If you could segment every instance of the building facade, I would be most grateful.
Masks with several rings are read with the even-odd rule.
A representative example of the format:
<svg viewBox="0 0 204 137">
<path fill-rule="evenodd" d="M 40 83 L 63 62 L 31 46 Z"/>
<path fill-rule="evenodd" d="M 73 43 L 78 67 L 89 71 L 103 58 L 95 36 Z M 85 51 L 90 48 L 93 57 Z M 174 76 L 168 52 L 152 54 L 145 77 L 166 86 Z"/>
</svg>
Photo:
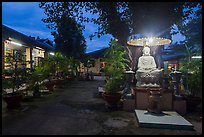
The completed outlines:
<svg viewBox="0 0 204 137">
<path fill-rule="evenodd" d="M 39 41 L 32 37 L 27 36 L 23 34 L 4 25 L 2 25 L 2 69 L 10 69 L 11 67 L 11 63 L 17 63 L 18 67 L 33 68 L 33 67 L 38 65 L 39 61 L 44 58 L 47 57 L 50 52 L 54 52 L 54 47 L 51 45 L 47 45 L 44 43 Z"/>
<path fill-rule="evenodd" d="M 152 50 L 151 55 L 153 55 L 155 59 L 157 66 L 160 70 L 160 68 L 169 69 L 167 68 L 175 69 L 179 70 L 179 65 L 180 59 L 186 56 L 185 52 L 176 52 L 171 50 L 165 49 L 163 47 L 156 49 L 158 50 L 152 49 L 156 47 L 151 46 Z M 104 59 L 104 55 L 108 48 L 103 48 L 105 49 L 98 50 L 87 54 L 89 55 L 93 58 L 91 59 L 94 60 L 94 65 L 88 69 L 91 71 L 95 74 L 100 74 L 102 73 L 104 68 L 105 68 L 106 63 Z M 132 52 L 136 55 L 132 55 L 133 62 L 133 66 L 130 67 L 134 68 L 131 70 L 137 70 L 137 65 L 136 64 L 138 63 L 137 60 L 141 54 L 142 53 L 134 52 Z M 136 50 L 134 49 L 138 48 L 138 47 L 133 47 L 130 52 L 134 50 L 135 52 Z M 142 48 L 143 47 L 139 47 L 140 48 Z M 141 52 L 141 50 L 137 50 L 140 51 Z M 134 69 L 135 67 L 136 69 Z M 153 53 L 154 52 L 156 53 Z"/>
<path fill-rule="evenodd" d="M 91 57 L 90 61 L 92 65 L 90 65 L 92 66 L 88 68 L 88 71 L 93 73 L 95 75 L 101 75 L 104 71 L 104 69 L 107 63 L 106 63 L 104 59 L 104 55 L 108 48 L 105 48 L 103 49 L 92 52 L 91 52 L 87 54 Z"/>
</svg>

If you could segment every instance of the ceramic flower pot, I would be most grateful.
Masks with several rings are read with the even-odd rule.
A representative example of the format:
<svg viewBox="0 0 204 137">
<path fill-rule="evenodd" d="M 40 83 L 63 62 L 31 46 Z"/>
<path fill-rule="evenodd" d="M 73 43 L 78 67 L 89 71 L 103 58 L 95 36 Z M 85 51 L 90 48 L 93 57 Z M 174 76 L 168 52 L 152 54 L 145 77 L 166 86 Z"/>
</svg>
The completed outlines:
<svg viewBox="0 0 204 137">
<path fill-rule="evenodd" d="M 186 103 L 187 109 L 186 107 L 187 111 L 187 112 L 191 112 L 195 110 L 197 106 L 201 103 L 201 98 L 199 97 L 187 96 L 189 97 L 185 97 Z"/>
<path fill-rule="evenodd" d="M 45 84 L 46 88 L 50 91 L 53 91 L 54 89 L 54 82 L 48 82 L 46 83 Z"/>
<path fill-rule="evenodd" d="M 111 93 L 103 92 L 102 95 L 104 99 L 105 99 L 108 104 L 108 107 L 112 108 L 117 107 L 118 104 L 121 98 L 122 94 L 120 93 Z"/>
<path fill-rule="evenodd" d="M 22 95 L 15 93 L 10 93 L 3 95 L 3 98 L 4 100 L 7 104 L 7 109 L 15 109 L 21 107 Z"/>
</svg>

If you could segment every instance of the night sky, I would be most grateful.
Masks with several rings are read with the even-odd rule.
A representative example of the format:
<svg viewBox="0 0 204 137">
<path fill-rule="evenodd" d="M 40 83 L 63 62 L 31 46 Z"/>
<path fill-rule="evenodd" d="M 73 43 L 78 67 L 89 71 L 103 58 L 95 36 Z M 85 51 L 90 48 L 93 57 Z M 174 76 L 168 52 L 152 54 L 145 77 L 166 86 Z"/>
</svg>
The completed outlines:
<svg viewBox="0 0 204 137">
<path fill-rule="evenodd" d="M 47 38 L 53 41 L 54 41 L 54 39 L 50 32 L 53 31 L 46 27 L 46 24 L 41 21 L 41 19 L 46 17 L 43 12 L 43 9 L 40 9 L 38 5 L 40 3 L 36 2 L 2 2 L 2 24 L 3 24 L 9 27 L 26 35 L 31 36 L 37 37 L 38 36 L 41 38 Z M 85 27 L 85 31 L 83 32 L 85 39 L 86 37 L 87 48 L 86 53 L 101 49 L 107 47 L 109 42 L 111 38 L 111 35 L 105 35 L 100 38 L 95 37 L 91 40 L 89 39 L 89 35 L 94 33 L 97 29 L 97 25 L 96 25 L 92 23 L 84 23 Z M 179 34 L 174 36 L 173 37 L 173 42 L 178 41 L 183 39 L 184 38 L 179 35 Z M 91 16 L 89 15 L 87 14 L 87 16 Z"/>
</svg>

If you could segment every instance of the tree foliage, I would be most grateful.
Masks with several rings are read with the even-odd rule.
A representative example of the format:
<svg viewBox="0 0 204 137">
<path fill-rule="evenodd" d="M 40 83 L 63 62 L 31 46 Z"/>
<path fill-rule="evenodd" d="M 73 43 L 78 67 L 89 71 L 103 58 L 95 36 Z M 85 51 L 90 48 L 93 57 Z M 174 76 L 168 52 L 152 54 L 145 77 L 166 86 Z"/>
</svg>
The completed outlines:
<svg viewBox="0 0 204 137">
<path fill-rule="evenodd" d="M 124 80 L 124 73 L 127 67 L 128 67 L 127 63 L 128 61 L 125 57 L 124 47 L 115 40 L 113 40 L 112 39 L 111 44 L 110 48 L 107 51 L 105 55 L 105 60 L 107 63 L 106 68 L 105 66 L 106 82 L 106 90 L 109 92 L 118 92 L 120 89 L 121 84 L 123 84 Z"/>
<path fill-rule="evenodd" d="M 197 8 L 192 8 L 184 10 L 186 12 L 191 13 L 188 15 L 188 19 L 187 16 L 184 21 L 183 19 L 183 23 L 178 25 L 179 31 L 175 32 L 176 33 L 180 32 L 184 37 L 185 35 L 185 40 L 175 44 L 171 46 L 171 49 L 176 51 L 187 52 L 188 56 L 190 57 L 193 55 L 201 55 L 202 49 L 202 16 L 201 12 L 202 8 L 200 4 L 199 4 L 195 7 Z"/>
<path fill-rule="evenodd" d="M 140 48 L 135 47 L 131 46 L 128 51 L 127 44 L 127 40 L 130 35 L 140 33 L 140 34 L 158 36 L 172 39 L 171 38 L 171 31 L 174 25 L 178 25 L 179 30 L 187 28 L 183 24 L 184 21 L 193 18 L 190 16 L 194 10 L 192 9 L 202 4 L 198 2 L 137 2 L 50 2 L 52 3 L 41 2 L 40 7 L 44 9 L 47 16 L 47 18 L 42 20 L 49 25 L 48 26 L 52 27 L 54 22 L 59 18 L 65 13 L 70 17 L 75 18 L 77 22 L 83 23 L 84 22 L 91 22 L 98 25 L 97 31 L 90 35 L 91 40 L 95 36 L 99 37 L 106 34 L 112 34 L 113 37 L 117 39 L 119 43 L 126 47 L 126 53 L 130 54 L 131 50 L 132 69 L 134 69 L 136 65 L 135 59 L 136 61 L 140 52 L 141 54 Z M 85 12 L 94 15 L 86 17 Z M 201 12 L 200 11 L 195 14 L 200 16 Z M 162 49 L 162 46 L 158 47 Z"/>
<path fill-rule="evenodd" d="M 184 13 L 186 13 L 189 15 L 184 18 L 183 23 L 178 25 L 179 31 L 181 34 L 185 36 L 185 40 L 180 43 L 176 43 L 176 44 L 171 46 L 171 49 L 175 51 L 176 52 L 180 51 L 181 52 L 186 52 L 187 54 L 186 58 L 181 59 L 180 62 L 180 67 L 179 71 L 181 71 L 184 76 L 185 80 L 186 89 L 188 89 L 190 95 L 195 96 L 199 95 L 202 90 L 202 64 L 202 60 L 200 59 L 192 59 L 192 56 L 197 55 L 201 55 L 202 53 L 202 31 L 201 33 L 202 27 L 202 14 L 201 12 L 202 8 L 201 4 L 193 5 L 193 7 L 191 2 L 191 5 L 185 7 Z"/>
<path fill-rule="evenodd" d="M 72 18 L 68 18 L 70 17 L 63 16 L 60 22 L 58 22 L 57 27 L 57 28 L 56 32 L 53 32 L 52 35 L 54 36 L 56 45 L 56 50 L 59 52 L 63 53 L 64 55 L 76 58 L 80 58 L 84 55 L 86 47 L 86 43 L 85 39 L 82 34 L 82 29 L 81 25 L 77 24 L 77 22 Z"/>
<path fill-rule="evenodd" d="M 183 13 L 183 8 L 185 7 L 189 8 L 194 7 L 199 3 L 181 2 L 125 2 L 50 2 L 52 3 L 41 2 L 40 7 L 44 9 L 47 16 L 43 21 L 48 24 L 49 27 L 53 27 L 53 23 L 64 14 L 68 15 L 69 17 L 73 17 L 77 19 L 77 21 L 82 22 L 92 22 L 99 25 L 98 31 L 94 33 L 91 37 L 96 36 L 100 37 L 100 36 L 108 33 L 111 34 L 120 41 L 122 45 L 126 44 L 127 37 L 132 33 L 143 33 L 147 32 L 160 33 L 161 35 L 166 34 L 170 34 L 170 29 L 173 24 L 180 24 L 183 20 L 187 19 L 189 14 L 193 11 L 190 10 Z M 90 13 L 94 15 L 100 15 L 96 18 L 92 17 L 87 17 L 84 15 L 84 11 Z"/>
<path fill-rule="evenodd" d="M 47 23 L 47 27 L 53 30 L 52 35 L 54 36 L 56 45 L 56 50 L 67 56 L 76 58 L 78 59 L 83 57 L 85 52 L 86 46 L 86 42 L 84 37 L 82 33 L 83 29 L 84 29 L 83 26 L 76 22 L 75 18 L 70 16 L 68 16 L 72 13 L 68 13 L 66 9 L 66 4 L 68 3 L 62 3 L 62 7 L 58 7 L 60 3 L 56 2 L 50 3 L 44 7 L 42 6 L 43 4 L 43 2 L 42 2 L 40 7 L 45 9 L 44 13 L 48 16 L 47 17 L 46 19 L 42 19 L 43 22 Z"/>
<path fill-rule="evenodd" d="M 186 86 L 185 88 L 189 90 L 189 93 L 187 94 L 194 96 L 198 96 L 202 91 L 202 61 L 199 59 L 193 59 L 190 61 L 186 60 L 188 59 L 186 58 L 181 61 L 181 65 L 180 70 L 185 77 L 185 82 Z"/>
</svg>

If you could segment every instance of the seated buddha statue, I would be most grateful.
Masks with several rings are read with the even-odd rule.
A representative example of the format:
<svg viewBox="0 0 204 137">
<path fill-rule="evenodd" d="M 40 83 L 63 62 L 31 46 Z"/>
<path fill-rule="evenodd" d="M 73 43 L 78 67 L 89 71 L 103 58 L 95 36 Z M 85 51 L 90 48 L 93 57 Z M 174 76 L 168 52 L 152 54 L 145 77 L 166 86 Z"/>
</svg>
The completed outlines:
<svg viewBox="0 0 204 137">
<path fill-rule="evenodd" d="M 146 46 L 142 49 L 143 55 L 139 58 L 138 63 L 138 70 L 136 72 L 136 76 L 137 82 L 136 86 L 139 87 L 160 87 L 159 83 L 160 73 L 162 71 L 156 68 L 156 64 L 153 56 L 150 55 L 150 48 Z"/>
</svg>

